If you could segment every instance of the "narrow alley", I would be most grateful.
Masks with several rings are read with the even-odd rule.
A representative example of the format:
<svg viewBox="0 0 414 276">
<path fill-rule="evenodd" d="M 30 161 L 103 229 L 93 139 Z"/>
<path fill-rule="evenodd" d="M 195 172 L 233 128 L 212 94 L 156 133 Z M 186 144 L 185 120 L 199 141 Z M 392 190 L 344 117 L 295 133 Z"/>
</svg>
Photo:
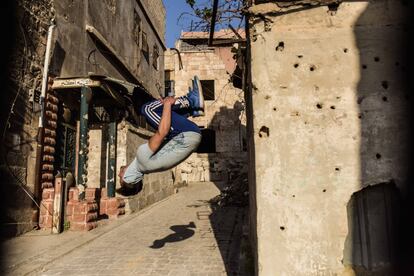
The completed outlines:
<svg viewBox="0 0 414 276">
<path fill-rule="evenodd" d="M 210 206 L 208 200 L 216 196 L 219 192 L 218 188 L 212 183 L 193 183 L 165 200 L 143 211 L 117 221 L 115 225 L 109 224 L 76 237 L 78 244 L 73 239 L 73 232 L 64 232 L 57 243 L 52 235 L 39 246 L 44 249 L 33 252 L 27 251 L 27 243 L 35 244 L 35 239 L 43 239 L 47 233 L 42 236 L 36 236 L 24 235 L 8 242 L 6 249 L 11 248 L 11 253 L 7 258 L 8 275 L 164 275 L 237 275 L 238 265 L 236 256 L 239 252 L 242 222 L 244 215 L 243 209 L 236 207 L 222 207 L 215 211 Z"/>
</svg>

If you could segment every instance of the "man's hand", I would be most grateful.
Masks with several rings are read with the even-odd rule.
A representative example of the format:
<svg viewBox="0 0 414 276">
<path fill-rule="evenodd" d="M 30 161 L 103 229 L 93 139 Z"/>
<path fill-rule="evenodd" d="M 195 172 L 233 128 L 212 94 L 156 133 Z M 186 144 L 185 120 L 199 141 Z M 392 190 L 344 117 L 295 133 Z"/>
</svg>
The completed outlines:
<svg viewBox="0 0 414 276">
<path fill-rule="evenodd" d="M 170 130 L 171 124 L 171 107 L 175 102 L 175 98 L 173 97 L 167 97 L 161 100 L 160 100 L 163 104 L 163 111 L 158 129 L 154 135 L 149 140 L 148 145 L 149 143 L 149 148 L 154 152 L 158 150 L 164 139 L 168 134 Z"/>
<path fill-rule="evenodd" d="M 160 100 L 163 104 L 174 105 L 175 101 L 176 101 L 175 97 L 167 96 L 169 97 L 163 98 L 165 99 L 160 99 Z"/>
</svg>

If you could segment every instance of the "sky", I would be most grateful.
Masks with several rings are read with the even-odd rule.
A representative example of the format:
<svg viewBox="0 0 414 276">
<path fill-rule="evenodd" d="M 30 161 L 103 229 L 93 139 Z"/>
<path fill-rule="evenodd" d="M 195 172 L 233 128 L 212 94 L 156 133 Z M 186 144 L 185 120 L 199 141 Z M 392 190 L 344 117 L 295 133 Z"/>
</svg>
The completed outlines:
<svg viewBox="0 0 414 276">
<path fill-rule="evenodd" d="M 166 22 L 166 39 L 167 47 L 172 48 L 175 42 L 179 37 L 182 29 L 186 26 L 186 22 L 183 21 L 177 24 L 177 20 L 182 12 L 191 12 L 190 7 L 186 4 L 185 0 L 163 0 L 166 10 L 167 15 Z"/>
</svg>

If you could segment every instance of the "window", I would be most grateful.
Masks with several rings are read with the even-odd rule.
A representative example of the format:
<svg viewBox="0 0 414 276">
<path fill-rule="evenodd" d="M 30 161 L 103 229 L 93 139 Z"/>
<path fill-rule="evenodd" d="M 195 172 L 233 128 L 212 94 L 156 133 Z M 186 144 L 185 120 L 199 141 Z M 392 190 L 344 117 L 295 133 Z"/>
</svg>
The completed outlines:
<svg viewBox="0 0 414 276">
<path fill-rule="evenodd" d="M 158 45 L 154 44 L 153 51 L 153 67 L 157 70 L 159 70 L 159 50 Z"/>
<path fill-rule="evenodd" d="M 215 100 L 215 91 L 214 86 L 215 88 L 214 81 L 215 80 L 201 80 L 201 84 L 203 91 L 203 95 L 205 100 Z"/>
<path fill-rule="evenodd" d="M 197 153 L 215 153 L 216 151 L 216 135 L 214 130 L 210 129 L 201 129 L 202 138 L 198 148 L 197 151 Z"/>
<path fill-rule="evenodd" d="M 142 51 L 143 55 L 145 58 L 148 63 L 149 61 L 149 48 L 147 40 L 147 34 L 144 32 L 142 32 Z"/>
<path fill-rule="evenodd" d="M 134 10 L 134 23 L 133 38 L 139 48 L 140 45 L 140 41 L 141 29 L 141 20 L 136 10 Z"/>
<path fill-rule="evenodd" d="M 174 88 L 174 80 L 171 80 L 173 72 L 172 70 L 165 70 L 165 96 L 173 96 L 175 95 Z"/>
</svg>

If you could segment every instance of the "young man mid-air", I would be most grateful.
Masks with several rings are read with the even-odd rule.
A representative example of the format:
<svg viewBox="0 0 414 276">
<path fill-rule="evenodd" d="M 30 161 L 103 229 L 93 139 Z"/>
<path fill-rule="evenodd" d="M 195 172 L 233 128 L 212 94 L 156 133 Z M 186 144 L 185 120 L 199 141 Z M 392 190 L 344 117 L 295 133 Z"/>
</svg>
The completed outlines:
<svg viewBox="0 0 414 276">
<path fill-rule="evenodd" d="M 204 102 L 200 81 L 196 75 L 192 81 L 192 88 L 186 96 L 176 98 L 170 97 L 152 101 L 143 105 L 141 109 L 142 114 L 153 128 L 157 130 L 148 142 L 138 147 L 136 156 L 132 162 L 127 166 L 121 167 L 119 174 L 121 187 L 131 188 L 143 179 L 143 175 L 148 173 L 161 171 L 169 169 L 177 165 L 187 158 L 192 152 L 196 150 L 201 140 L 201 136 L 199 128 L 196 124 L 188 120 L 186 116 L 203 116 Z"/>
</svg>

